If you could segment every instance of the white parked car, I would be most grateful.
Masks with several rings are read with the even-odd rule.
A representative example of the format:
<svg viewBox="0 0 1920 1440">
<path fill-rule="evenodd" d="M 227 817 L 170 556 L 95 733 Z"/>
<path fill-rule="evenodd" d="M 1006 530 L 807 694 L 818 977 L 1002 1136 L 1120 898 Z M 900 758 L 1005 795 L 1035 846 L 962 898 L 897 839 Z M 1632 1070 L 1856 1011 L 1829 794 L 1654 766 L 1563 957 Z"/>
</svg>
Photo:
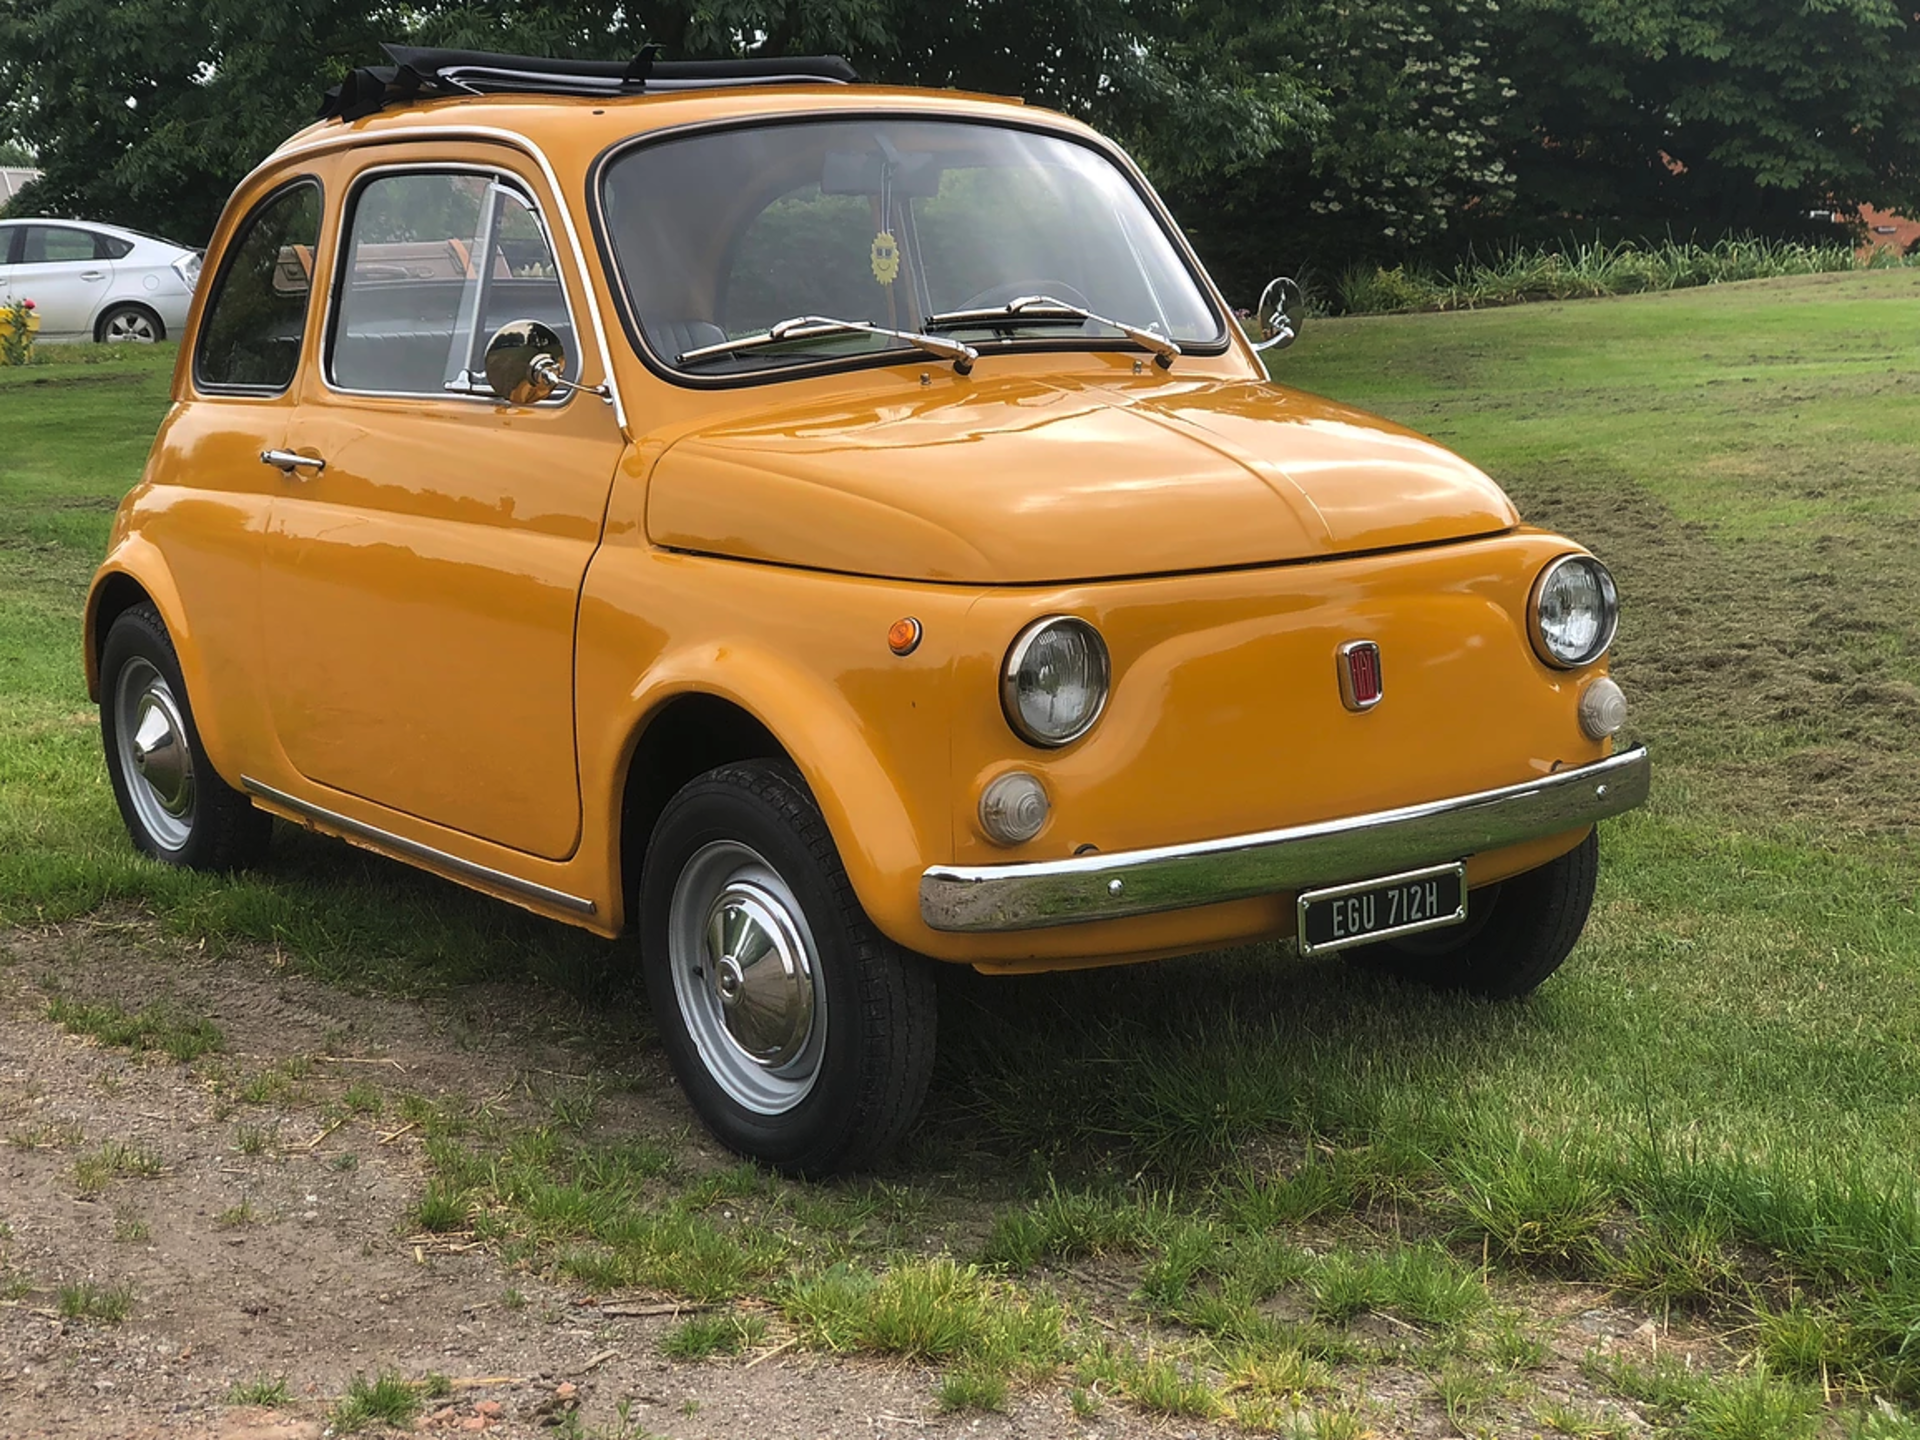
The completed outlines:
<svg viewBox="0 0 1920 1440">
<path fill-rule="evenodd" d="M 131 230 L 88 222 L 27 218 L 0 222 L 0 306 L 24 299 L 33 301 L 41 322 L 40 338 L 146 343 L 165 339 L 184 327 L 200 267 L 201 252 Z"/>
</svg>

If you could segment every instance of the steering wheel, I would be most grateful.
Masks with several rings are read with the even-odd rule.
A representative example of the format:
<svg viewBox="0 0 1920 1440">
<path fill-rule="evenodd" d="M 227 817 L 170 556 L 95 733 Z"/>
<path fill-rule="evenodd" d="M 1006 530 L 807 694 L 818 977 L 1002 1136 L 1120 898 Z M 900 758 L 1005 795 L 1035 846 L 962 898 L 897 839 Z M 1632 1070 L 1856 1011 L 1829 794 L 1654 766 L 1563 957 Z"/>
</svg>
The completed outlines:
<svg viewBox="0 0 1920 1440">
<path fill-rule="evenodd" d="M 1058 279 L 1031 279 L 991 287 L 970 297 L 956 308 L 963 310 L 980 309 L 1006 305 L 1014 300 L 1029 296 L 1047 296 L 1084 309 L 1089 308 L 1086 296 L 1077 287 Z"/>
</svg>

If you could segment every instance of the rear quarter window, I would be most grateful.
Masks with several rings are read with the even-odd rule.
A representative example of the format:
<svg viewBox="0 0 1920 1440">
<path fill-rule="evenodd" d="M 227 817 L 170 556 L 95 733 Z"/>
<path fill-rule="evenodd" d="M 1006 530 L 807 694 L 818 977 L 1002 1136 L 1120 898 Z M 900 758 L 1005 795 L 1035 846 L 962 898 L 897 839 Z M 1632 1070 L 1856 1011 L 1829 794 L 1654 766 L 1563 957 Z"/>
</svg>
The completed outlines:
<svg viewBox="0 0 1920 1440">
<path fill-rule="evenodd" d="M 312 265 L 323 211 L 319 183 L 302 178 L 265 198 L 241 224 L 225 253 L 202 320 L 194 361 L 195 382 L 204 389 L 278 393 L 290 385 L 299 363 L 312 284 Z"/>
</svg>

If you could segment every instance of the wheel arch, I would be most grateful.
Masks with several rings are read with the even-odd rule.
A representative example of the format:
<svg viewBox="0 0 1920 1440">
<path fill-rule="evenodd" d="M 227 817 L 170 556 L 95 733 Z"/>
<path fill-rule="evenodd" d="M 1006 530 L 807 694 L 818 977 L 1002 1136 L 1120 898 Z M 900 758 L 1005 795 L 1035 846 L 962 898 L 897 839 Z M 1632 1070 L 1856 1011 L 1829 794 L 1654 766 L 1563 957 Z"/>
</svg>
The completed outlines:
<svg viewBox="0 0 1920 1440">
<path fill-rule="evenodd" d="M 685 783 L 720 765 L 751 759 L 785 759 L 798 769 L 820 808 L 856 894 L 876 925 L 898 941 L 918 919 L 917 878 L 926 849 L 901 790 L 874 754 L 844 696 L 817 678 L 772 656 L 731 651 L 717 674 L 709 651 L 703 674 L 656 674 L 639 721 L 633 725 L 619 760 L 613 817 L 623 912 L 631 924 L 647 844 L 662 808 Z"/>
<path fill-rule="evenodd" d="M 157 551 L 137 536 L 125 541 L 95 575 L 88 594 L 83 620 L 83 653 L 88 697 L 98 704 L 103 696 L 102 658 L 107 635 L 117 616 L 142 603 L 151 603 L 159 614 L 174 647 L 186 685 L 195 728 L 216 769 L 233 784 L 223 757 L 227 757 L 226 728 L 219 706 L 210 702 L 208 677 L 172 576 Z"/>
</svg>

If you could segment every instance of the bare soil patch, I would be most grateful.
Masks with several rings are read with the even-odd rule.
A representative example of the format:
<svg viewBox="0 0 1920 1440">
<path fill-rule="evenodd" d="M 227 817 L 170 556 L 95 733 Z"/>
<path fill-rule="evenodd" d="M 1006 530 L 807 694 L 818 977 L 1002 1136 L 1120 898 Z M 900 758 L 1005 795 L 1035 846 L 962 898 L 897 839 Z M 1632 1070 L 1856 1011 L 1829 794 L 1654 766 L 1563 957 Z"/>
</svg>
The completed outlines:
<svg viewBox="0 0 1920 1440">
<path fill-rule="evenodd" d="M 800 1351 L 779 1336 L 732 1361 L 674 1362 L 659 1355 L 659 1340 L 680 1318 L 665 1296 L 594 1297 L 478 1244 L 409 1232 L 427 1170 L 415 1131 L 391 1103 L 373 1109 L 364 1098 L 377 1090 L 478 1103 L 533 1121 L 547 1114 L 555 1089 L 620 1070 L 598 1110 L 594 1128 L 668 1144 L 689 1171 L 735 1163 L 695 1128 L 654 1051 L 618 1051 L 553 993 L 500 985 L 415 1000 L 348 994 L 287 972 L 270 950 L 242 949 L 215 960 L 132 914 L 45 930 L 0 932 L 0 1316 L 0 1431 L 11 1437 L 217 1436 L 222 1440 L 316 1440 L 356 1376 L 446 1377 L 447 1394 L 427 1399 L 415 1427 L 428 1433 L 682 1437 L 957 1436 L 1194 1436 L 1226 1433 L 1198 1420 L 1147 1415 L 1110 1401 L 1089 1418 L 1074 1415 L 1067 1381 L 1015 1393 L 1007 1413 L 940 1413 L 930 1368 Z M 1634 1434 L 1646 1424 L 1587 1380 L 1580 1362 L 1592 1348 L 1704 1345 L 1583 1287 L 1544 1286 L 1517 1291 L 1549 1345 L 1526 1396 L 1497 1402 L 1484 1418 L 1500 1433 L 1536 1430 L 1539 1405 L 1561 1403 Z M 225 1048 L 188 1066 L 164 1053 L 105 1047 L 46 1018 L 50 997 L 216 1023 Z M 1419 1367 L 1384 1364 L 1340 1372 L 1341 1396 L 1378 1433 L 1443 1438 L 1459 1433 Z M 1109 1329 L 1127 1325 L 1127 1279 L 1058 1275 L 1062 1287 Z M 83 1286 L 91 1296 L 125 1296 L 121 1321 L 62 1314 Z M 276 1408 L 233 1403 L 237 1387 L 284 1379 L 288 1399 Z M 985 1229 L 984 1214 L 950 1224 L 929 1245 Z"/>
</svg>

